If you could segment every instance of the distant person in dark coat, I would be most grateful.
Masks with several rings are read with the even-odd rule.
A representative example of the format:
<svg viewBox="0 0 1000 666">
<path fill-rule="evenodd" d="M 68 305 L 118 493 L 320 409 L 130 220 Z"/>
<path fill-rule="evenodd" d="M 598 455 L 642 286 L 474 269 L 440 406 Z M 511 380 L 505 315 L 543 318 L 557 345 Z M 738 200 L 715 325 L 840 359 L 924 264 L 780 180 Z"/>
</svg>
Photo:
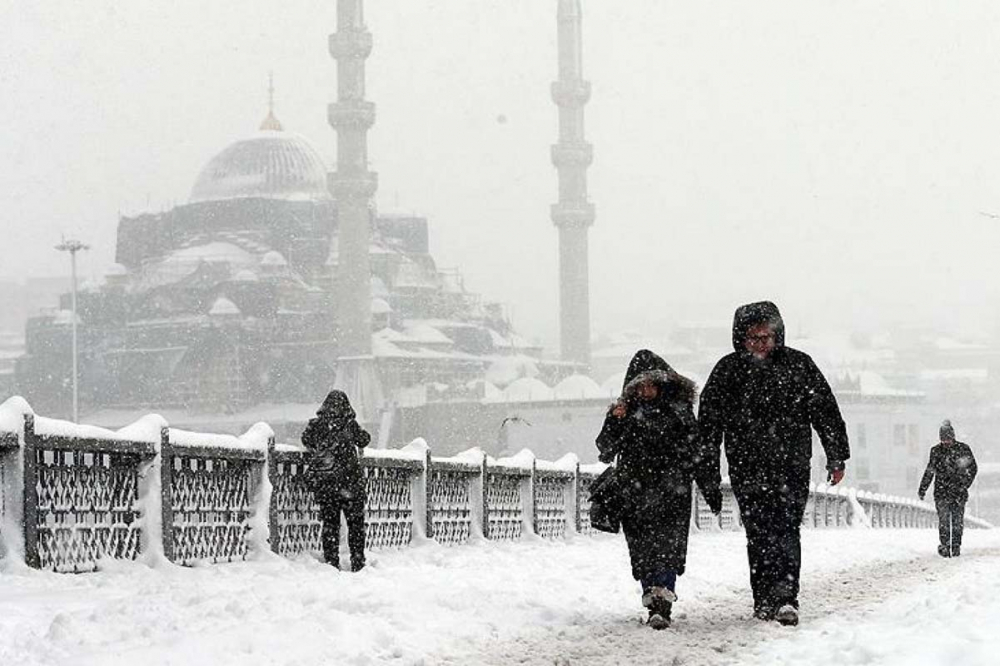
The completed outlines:
<svg viewBox="0 0 1000 666">
<path fill-rule="evenodd" d="M 731 481 L 746 532 L 749 565 L 755 617 L 788 625 L 798 624 L 798 600 L 801 559 L 800 527 L 808 497 L 812 448 L 812 429 L 816 430 L 826 454 L 829 482 L 835 484 L 842 480 L 849 453 L 847 430 L 830 386 L 811 358 L 806 354 L 785 346 L 785 327 L 777 306 L 766 301 L 740 306 L 735 313 L 732 335 L 734 351 L 718 361 L 704 388 L 699 406 L 699 422 L 704 443 L 717 453 L 724 439 Z"/>
<path fill-rule="evenodd" d="M 929 461 L 918 490 L 919 499 L 923 500 L 928 487 L 934 481 L 934 499 L 939 519 L 939 554 L 944 557 L 959 556 L 964 528 L 964 513 L 968 495 L 968 489 L 974 481 L 978 470 L 976 461 L 970 447 L 964 443 L 956 440 L 954 428 L 949 420 L 945 420 L 939 428 L 940 443 L 931 448 Z"/>
<path fill-rule="evenodd" d="M 676 601 L 675 587 L 676 577 L 684 573 L 691 513 L 691 482 L 696 479 L 713 513 L 721 512 L 721 494 L 718 461 L 702 455 L 693 407 L 696 391 L 694 383 L 676 372 L 660 357 L 647 349 L 635 354 L 628 368 L 621 396 L 609 409 L 601 431 L 596 440 L 600 460 L 609 464 L 617 458 L 616 472 L 623 496 L 621 522 L 629 550 L 633 577 L 642 584 L 642 604 L 649 610 L 649 625 L 660 630 L 669 626 L 672 602 Z"/>
<path fill-rule="evenodd" d="M 365 483 L 359 459 L 359 450 L 370 443 L 370 434 L 359 425 L 346 393 L 335 389 L 329 394 L 315 417 L 310 420 L 302 436 L 302 443 L 310 453 L 308 460 L 308 473 L 309 485 L 321 509 L 323 554 L 326 562 L 339 568 L 340 515 L 344 514 L 348 527 L 348 541 L 352 571 L 358 571 L 365 566 Z"/>
</svg>

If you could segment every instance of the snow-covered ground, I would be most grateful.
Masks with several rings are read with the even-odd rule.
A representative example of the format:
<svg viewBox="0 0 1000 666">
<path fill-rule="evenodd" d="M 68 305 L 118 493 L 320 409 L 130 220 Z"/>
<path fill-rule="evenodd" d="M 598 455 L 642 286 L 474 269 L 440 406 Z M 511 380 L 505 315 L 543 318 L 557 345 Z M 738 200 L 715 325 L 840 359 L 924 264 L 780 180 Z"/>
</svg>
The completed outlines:
<svg viewBox="0 0 1000 666">
<path fill-rule="evenodd" d="M 339 572 L 306 558 L 295 561 L 278 559 L 189 569 L 171 566 L 115 565 L 97 574 L 59 575 L 8 567 L 0 573 L 0 664 L 122 664 L 146 666 L 161 664 L 426 664 L 686 664 L 950 664 L 998 664 L 1000 648 L 1000 531 L 967 530 L 963 558 L 942 561 L 934 552 L 936 534 L 929 530 L 806 530 L 804 536 L 802 623 L 797 629 L 752 620 L 742 533 L 699 533 L 691 539 L 688 573 L 679 580 L 673 627 L 658 633 L 644 626 L 637 585 L 631 580 L 623 538 L 604 536 L 551 543 L 535 540 L 514 544 L 483 543 L 447 548 L 432 544 L 373 554 L 370 567 L 357 574 Z"/>
</svg>

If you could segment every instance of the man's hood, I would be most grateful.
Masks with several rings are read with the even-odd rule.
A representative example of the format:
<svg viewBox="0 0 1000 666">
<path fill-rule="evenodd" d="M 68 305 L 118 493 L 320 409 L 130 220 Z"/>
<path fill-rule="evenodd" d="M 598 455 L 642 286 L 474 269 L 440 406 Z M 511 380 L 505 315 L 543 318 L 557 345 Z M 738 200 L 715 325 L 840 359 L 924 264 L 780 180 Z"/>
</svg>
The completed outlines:
<svg viewBox="0 0 1000 666">
<path fill-rule="evenodd" d="M 678 398 L 689 403 L 693 403 L 696 392 L 696 387 L 693 381 L 679 374 L 661 357 L 649 350 L 643 348 L 634 355 L 626 372 L 622 393 L 622 397 L 629 398 L 634 396 L 639 384 L 649 381 L 659 384 L 664 390 L 664 394 Z"/>
<path fill-rule="evenodd" d="M 735 352 L 745 352 L 744 343 L 749 329 L 756 325 L 769 322 L 774 327 L 776 348 L 784 347 L 785 337 L 785 327 L 779 309 L 772 301 L 761 301 L 740 306 L 735 311 L 732 333 L 732 341 Z"/>
</svg>

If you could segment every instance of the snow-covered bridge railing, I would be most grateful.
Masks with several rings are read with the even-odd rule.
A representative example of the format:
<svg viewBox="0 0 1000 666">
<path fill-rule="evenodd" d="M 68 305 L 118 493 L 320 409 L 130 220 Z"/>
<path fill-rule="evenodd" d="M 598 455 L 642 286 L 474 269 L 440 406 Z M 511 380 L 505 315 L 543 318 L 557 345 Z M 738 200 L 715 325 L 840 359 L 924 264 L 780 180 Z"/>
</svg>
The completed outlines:
<svg viewBox="0 0 1000 666">
<path fill-rule="evenodd" d="M 118 432 L 35 416 L 24 400 L 14 399 L 0 407 L 0 478 L 3 502 L 0 506 L 0 556 L 22 558 L 30 566 L 59 571 L 96 570 L 103 559 L 165 558 L 180 564 L 242 560 L 256 552 L 270 550 L 282 555 L 321 551 L 319 509 L 305 482 L 306 456 L 301 446 L 275 443 L 270 427 L 260 423 L 241 437 L 197 433 L 171 428 L 159 416 L 150 416 Z M 535 460 L 530 451 L 508 459 L 494 459 L 475 448 L 455 458 L 434 457 L 425 443 L 418 441 L 398 451 L 369 450 L 362 459 L 368 497 L 366 510 L 368 548 L 402 547 L 422 538 L 458 545 L 473 539 L 514 540 L 532 532 L 548 539 L 589 531 L 589 505 L 584 496 L 600 467 L 581 467 L 572 455 L 557 463 Z"/>
<path fill-rule="evenodd" d="M 535 460 L 529 451 L 510 459 L 495 460 L 475 448 L 453 458 L 433 457 L 428 446 L 419 440 L 400 450 L 367 450 L 362 460 L 368 497 L 366 506 L 367 546 L 373 548 L 406 546 L 415 539 L 429 538 L 444 544 L 462 544 L 472 539 L 513 540 L 531 532 L 546 538 L 559 538 L 580 530 L 581 522 L 589 523 L 587 503 L 580 491 L 596 477 L 598 470 L 580 467 L 573 456 L 556 463 Z M 306 456 L 302 447 L 280 443 L 269 452 L 269 480 L 272 488 L 270 505 L 272 548 L 281 555 L 320 551 L 319 509 L 305 484 Z"/>
<path fill-rule="evenodd" d="M 271 429 L 261 422 L 241 437 L 196 433 L 170 428 L 159 416 L 149 416 L 118 432 L 34 416 L 26 403 L 15 398 L 0 406 L 0 556 L 22 558 L 31 566 L 58 571 L 94 571 L 104 559 L 164 558 L 182 565 L 240 560 L 269 550 L 284 556 L 321 551 L 319 510 L 304 480 L 308 459 L 300 445 L 276 444 Z M 461 544 L 475 539 L 516 540 L 530 534 L 552 539 L 590 533 L 588 489 L 604 466 L 579 464 L 572 455 L 557 462 L 538 461 L 528 450 L 511 458 L 493 459 L 476 448 L 451 458 L 433 457 L 427 444 L 419 440 L 400 450 L 367 450 L 362 460 L 368 497 L 366 512 L 368 548 L 400 547 L 429 538 L 443 544 Z M 937 524 L 934 508 L 926 503 L 823 486 L 812 487 L 803 522 L 808 527 L 931 527 Z M 725 483 L 722 515 L 713 516 L 697 493 L 692 505 L 694 529 L 741 529 L 739 514 L 729 483 Z M 969 516 L 970 527 L 989 525 Z"/>
<path fill-rule="evenodd" d="M 832 487 L 825 484 L 810 484 L 810 492 L 803 518 L 803 526 L 811 528 L 836 528 L 858 526 L 877 528 L 936 528 L 938 523 L 936 511 L 933 505 L 918 500 L 873 493 L 843 486 Z M 699 529 L 741 529 L 742 525 L 737 504 L 728 480 L 723 481 L 723 509 L 719 517 L 713 515 L 701 496 L 696 494 L 693 501 L 693 525 Z M 966 516 L 966 525 L 973 528 L 990 528 L 992 524 L 973 516 Z"/>
</svg>

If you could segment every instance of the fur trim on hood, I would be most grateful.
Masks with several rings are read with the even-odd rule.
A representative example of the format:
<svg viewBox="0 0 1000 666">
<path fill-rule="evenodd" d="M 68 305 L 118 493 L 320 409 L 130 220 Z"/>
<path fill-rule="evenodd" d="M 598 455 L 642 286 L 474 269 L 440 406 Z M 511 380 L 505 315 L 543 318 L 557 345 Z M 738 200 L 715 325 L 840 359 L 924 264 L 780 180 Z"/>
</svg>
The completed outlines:
<svg viewBox="0 0 1000 666">
<path fill-rule="evenodd" d="M 679 400 L 693 405 L 698 389 L 693 381 L 679 374 L 662 358 L 649 350 L 643 349 L 635 354 L 629 366 L 622 392 L 622 397 L 627 400 L 634 398 L 640 384 L 650 381 L 659 385 L 663 394 L 673 400 Z"/>
</svg>

